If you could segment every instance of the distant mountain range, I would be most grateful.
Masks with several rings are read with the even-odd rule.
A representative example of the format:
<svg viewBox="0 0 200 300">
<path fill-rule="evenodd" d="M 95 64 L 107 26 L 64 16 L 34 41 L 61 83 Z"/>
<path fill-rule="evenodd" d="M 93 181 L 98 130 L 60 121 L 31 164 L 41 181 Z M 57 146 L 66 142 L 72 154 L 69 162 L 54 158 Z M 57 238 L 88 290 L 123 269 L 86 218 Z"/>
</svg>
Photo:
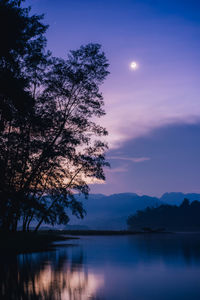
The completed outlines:
<svg viewBox="0 0 200 300">
<path fill-rule="evenodd" d="M 194 193 L 182 194 L 184 193 L 177 193 L 173 192 L 171 193 L 167 193 L 163 194 L 161 198 L 159 198 L 159 200 L 165 203 L 173 205 L 180 205 L 184 198 L 187 198 L 190 202 L 196 200 L 200 201 L 200 194 Z"/>
<path fill-rule="evenodd" d="M 83 201 L 85 210 L 86 210 L 87 214 L 83 220 L 78 219 L 72 216 L 70 217 L 70 221 L 67 227 L 68 229 L 85 228 L 102 230 L 107 229 L 127 229 L 126 221 L 128 216 L 132 214 L 136 213 L 137 210 L 143 210 L 147 207 L 155 207 L 164 204 L 178 205 L 182 202 L 184 198 L 188 198 L 191 201 L 196 200 L 200 201 L 200 194 L 167 193 L 163 194 L 160 198 L 148 196 L 146 195 L 140 196 L 134 193 L 123 193 L 119 194 L 113 194 L 108 196 L 101 194 L 90 194 L 89 198 L 86 200 L 81 196 L 77 197 Z"/>
</svg>

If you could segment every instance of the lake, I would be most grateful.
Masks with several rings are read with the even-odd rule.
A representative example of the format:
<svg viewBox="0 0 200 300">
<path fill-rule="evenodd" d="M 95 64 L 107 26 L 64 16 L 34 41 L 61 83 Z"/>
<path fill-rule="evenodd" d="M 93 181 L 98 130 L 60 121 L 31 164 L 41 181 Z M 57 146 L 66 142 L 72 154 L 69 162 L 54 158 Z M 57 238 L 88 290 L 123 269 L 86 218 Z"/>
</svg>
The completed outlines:
<svg viewBox="0 0 200 300">
<path fill-rule="evenodd" d="M 79 239 L 67 241 L 64 245 L 56 247 L 55 251 L 5 256 L 0 258 L 0 299 L 19 300 L 27 299 L 78 300 L 94 299 L 99 300 L 152 300 L 200 300 L 200 234 L 144 234 L 144 235 L 124 236 L 83 236 Z"/>
</svg>

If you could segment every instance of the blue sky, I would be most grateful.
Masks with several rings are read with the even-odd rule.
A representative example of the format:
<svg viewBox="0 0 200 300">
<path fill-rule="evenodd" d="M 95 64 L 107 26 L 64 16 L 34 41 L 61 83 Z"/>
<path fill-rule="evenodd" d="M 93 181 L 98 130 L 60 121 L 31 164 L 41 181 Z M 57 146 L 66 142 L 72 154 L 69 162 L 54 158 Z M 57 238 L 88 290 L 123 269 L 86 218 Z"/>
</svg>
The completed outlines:
<svg viewBox="0 0 200 300">
<path fill-rule="evenodd" d="M 110 133 L 108 139 L 110 150 L 107 155 L 113 167 L 107 172 L 107 180 L 105 184 L 92 186 L 92 191 L 101 193 L 134 192 L 158 196 L 165 192 L 175 191 L 190 192 L 200 192 L 200 177 L 199 173 L 200 161 L 199 155 L 200 151 L 200 21 L 200 1 L 188 0 L 88 0 L 30 0 L 25 2 L 31 5 L 33 12 L 45 14 L 45 22 L 50 25 L 47 35 L 48 41 L 48 47 L 56 56 L 67 57 L 68 50 L 77 48 L 82 44 L 90 42 L 97 42 L 101 44 L 109 60 L 111 73 L 102 88 L 104 96 L 107 115 L 100 122 L 106 126 Z M 135 71 L 131 71 L 129 66 L 131 61 L 136 61 L 140 67 Z"/>
</svg>

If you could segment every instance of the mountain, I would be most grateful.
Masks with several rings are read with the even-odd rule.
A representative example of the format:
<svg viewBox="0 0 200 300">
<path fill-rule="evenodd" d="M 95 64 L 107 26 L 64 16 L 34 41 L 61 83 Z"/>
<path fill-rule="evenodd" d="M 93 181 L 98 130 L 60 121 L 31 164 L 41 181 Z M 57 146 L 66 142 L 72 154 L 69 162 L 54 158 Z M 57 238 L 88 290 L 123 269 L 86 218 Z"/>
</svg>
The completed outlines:
<svg viewBox="0 0 200 300">
<path fill-rule="evenodd" d="M 163 194 L 161 198 L 160 199 L 162 202 L 173 205 L 180 205 L 185 197 L 186 198 L 190 201 L 190 202 L 196 200 L 200 201 L 200 194 L 192 193 L 185 194 L 181 193 L 177 193 L 173 192 L 171 193 L 167 193 Z"/>
<path fill-rule="evenodd" d="M 83 201 L 84 207 L 87 213 L 83 220 L 78 219 L 71 215 L 69 225 L 78 226 L 86 226 L 91 229 L 105 230 L 106 229 L 127 229 L 126 221 L 128 216 L 134 214 L 138 210 L 143 210 L 147 207 L 155 207 L 159 206 L 164 203 L 167 204 L 178 205 L 182 202 L 184 198 L 188 198 L 191 201 L 196 200 L 200 200 L 200 194 L 167 193 L 163 194 L 160 198 L 148 196 L 146 195 L 140 196 L 134 193 L 122 193 L 118 194 L 113 194 L 108 196 L 101 194 L 90 194 L 88 199 L 84 200 L 83 196 L 77 196 L 78 200 Z"/>
<path fill-rule="evenodd" d="M 162 203 L 159 199 L 155 197 L 145 196 L 139 196 L 133 193 L 124 193 L 120 194 L 114 194 L 109 196 L 101 195 L 91 194 L 87 200 L 84 200 L 82 196 L 77 197 L 81 201 L 83 201 L 85 210 L 86 210 L 87 214 L 83 220 L 77 219 L 72 216 L 70 218 L 71 220 L 69 224 L 72 225 L 78 225 L 87 226 L 92 229 L 126 229 L 126 220 L 128 216 L 132 213 L 134 213 L 138 210 L 142 210 L 148 206 L 155 207 L 161 205 Z"/>
</svg>

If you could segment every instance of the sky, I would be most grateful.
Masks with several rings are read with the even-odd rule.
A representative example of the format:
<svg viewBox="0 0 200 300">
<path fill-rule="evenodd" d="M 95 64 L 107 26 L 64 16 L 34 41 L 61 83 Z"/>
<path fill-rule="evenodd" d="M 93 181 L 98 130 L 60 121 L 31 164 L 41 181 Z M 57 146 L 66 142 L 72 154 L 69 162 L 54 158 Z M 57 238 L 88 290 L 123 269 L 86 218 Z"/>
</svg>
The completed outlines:
<svg viewBox="0 0 200 300">
<path fill-rule="evenodd" d="M 104 96 L 106 115 L 100 122 L 109 130 L 108 142 L 110 148 L 107 153 L 107 157 L 112 167 L 106 171 L 107 181 L 103 184 L 96 184 L 91 186 L 91 192 L 107 194 L 129 192 L 158 196 L 166 192 L 191 192 L 200 193 L 200 48 L 200 0 L 194 0 L 56 0 L 27 0 L 26 4 L 32 6 L 32 13 L 45 14 L 45 22 L 50 25 L 47 33 L 48 47 L 55 56 L 66 58 L 69 50 L 78 48 L 82 45 L 92 42 L 101 44 L 110 64 L 110 75 L 101 88 Z M 134 71 L 129 68 L 132 61 L 137 62 L 138 68 Z"/>
</svg>

